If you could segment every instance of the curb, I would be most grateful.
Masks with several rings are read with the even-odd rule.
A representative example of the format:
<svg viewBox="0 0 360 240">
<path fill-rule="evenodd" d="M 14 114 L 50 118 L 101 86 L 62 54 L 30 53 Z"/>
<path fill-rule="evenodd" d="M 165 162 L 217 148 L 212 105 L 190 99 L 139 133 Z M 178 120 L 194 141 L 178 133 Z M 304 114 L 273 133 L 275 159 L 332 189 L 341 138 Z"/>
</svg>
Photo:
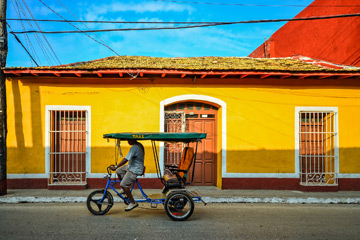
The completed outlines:
<svg viewBox="0 0 360 240">
<path fill-rule="evenodd" d="M 224 198 L 206 197 L 201 198 L 207 203 L 270 203 L 293 204 L 360 204 L 360 198 L 300 198 L 288 197 L 290 198 L 272 197 L 238 197 Z M 10 204 L 23 203 L 85 203 L 88 197 L 7 197 L 5 198 L 0 198 L 0 203 Z M 119 199 L 114 199 L 115 202 L 123 202 Z"/>
<path fill-rule="evenodd" d="M 221 198 L 212 198 L 204 197 L 202 198 L 205 202 L 212 203 L 272 203 L 295 204 L 360 204 L 360 198 L 305 198 L 297 198 L 291 197 L 287 198 L 275 197 L 243 197 Z"/>
</svg>

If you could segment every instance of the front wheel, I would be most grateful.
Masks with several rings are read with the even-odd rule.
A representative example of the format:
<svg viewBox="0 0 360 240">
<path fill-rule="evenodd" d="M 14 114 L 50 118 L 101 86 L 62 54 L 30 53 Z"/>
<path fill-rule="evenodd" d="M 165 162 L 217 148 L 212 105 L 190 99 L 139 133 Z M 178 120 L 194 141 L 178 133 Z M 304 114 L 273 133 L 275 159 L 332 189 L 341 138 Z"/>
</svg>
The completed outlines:
<svg viewBox="0 0 360 240">
<path fill-rule="evenodd" d="M 95 215 L 103 215 L 107 213 L 111 208 L 112 207 L 114 202 L 113 197 L 110 192 L 106 191 L 105 196 L 104 194 L 105 190 L 96 190 L 89 194 L 88 198 L 87 199 L 87 207 L 90 212 Z"/>
<path fill-rule="evenodd" d="M 164 204 L 165 210 L 168 216 L 173 220 L 178 221 L 182 221 L 187 219 L 192 215 L 194 208 L 194 203 L 192 199 L 187 193 L 181 192 L 174 192 L 169 194 L 169 195 L 166 199 Z"/>
</svg>

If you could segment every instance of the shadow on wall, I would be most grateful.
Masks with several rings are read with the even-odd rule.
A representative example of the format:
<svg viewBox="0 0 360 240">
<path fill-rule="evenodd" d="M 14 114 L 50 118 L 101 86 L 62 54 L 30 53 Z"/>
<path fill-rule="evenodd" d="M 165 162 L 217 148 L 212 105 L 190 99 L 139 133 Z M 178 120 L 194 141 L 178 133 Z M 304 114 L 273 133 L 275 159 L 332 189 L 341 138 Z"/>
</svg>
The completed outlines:
<svg viewBox="0 0 360 240">
<path fill-rule="evenodd" d="M 228 161 L 227 170 L 228 173 L 260 173 L 259 177 L 228 177 L 222 179 L 222 184 L 224 189 L 249 189 L 300 190 L 300 178 L 295 178 L 269 177 L 261 177 L 261 173 L 279 174 L 286 173 L 294 173 L 290 171 L 284 169 L 294 167 L 294 150 L 288 150 L 280 151 L 274 150 L 257 150 L 253 151 L 227 151 L 227 157 Z M 9 188 L 48 188 L 48 178 L 45 174 L 44 164 L 45 160 L 45 148 L 34 147 L 32 148 L 9 148 L 8 153 L 10 166 L 8 173 L 19 174 L 43 174 L 42 178 L 37 179 L 33 176 L 23 179 L 8 179 L 8 184 Z M 114 146 L 98 148 L 96 147 L 91 147 L 91 174 L 99 173 L 99 178 L 87 178 L 88 188 L 99 188 L 104 187 L 105 180 L 101 178 L 106 171 L 107 166 L 115 163 L 114 150 Z M 340 149 L 340 159 L 353 166 L 341 167 L 342 173 L 355 173 L 359 174 L 360 167 L 356 157 L 360 155 L 360 148 L 349 148 L 347 149 Z M 339 179 L 339 185 L 338 190 L 360 190 L 359 186 L 360 180 L 355 178 L 351 179 Z M 151 147 L 146 147 L 146 157 L 145 161 L 146 171 L 145 175 L 151 173 L 156 173 L 156 168 Z M 144 188 L 160 188 L 162 183 L 157 179 L 145 179 L 140 180 Z M 35 172 L 30 172 L 28 168 L 19 168 L 19 159 L 29 159 L 33 166 L 38 165 Z M 56 160 L 64 163 L 66 167 L 72 159 L 71 156 L 64 158 L 59 158 Z M 35 158 L 31 155 L 33 151 L 40 151 L 42 158 Z M 125 155 L 128 150 L 124 148 L 123 154 Z M 273 159 L 277 159 L 276 164 Z M 71 172 L 71 166 L 68 170 Z M 208 156 L 208 153 L 203 154 Z M 191 176 L 191 171 L 188 176 Z"/>
<path fill-rule="evenodd" d="M 23 81 L 24 85 L 29 86 L 29 93 L 26 92 L 27 88 L 19 88 L 19 81 L 13 80 L 11 82 L 13 94 L 14 113 L 16 145 L 16 148 L 8 147 L 8 174 L 25 174 L 30 173 L 45 174 L 45 143 L 43 142 L 44 136 L 44 120 L 41 115 L 41 98 L 39 90 L 39 85 L 31 84 L 28 80 Z M 294 150 L 265 150 L 246 151 L 227 151 L 227 172 L 242 173 L 250 173 L 254 172 L 267 173 L 292 173 L 294 170 Z M 114 163 L 114 147 L 107 147 L 103 148 L 95 147 L 91 147 L 91 171 L 97 173 L 101 173 L 105 172 L 108 165 Z M 349 148 L 345 149 L 339 149 L 340 157 L 340 170 L 344 173 L 360 173 L 360 164 L 357 159 L 360 154 L 360 148 Z M 147 172 L 155 172 L 155 166 L 153 165 L 153 158 L 146 160 Z M 47 179 L 42 179 L 41 187 L 47 188 Z M 32 182 L 26 178 L 23 182 L 24 186 Z M 24 101 L 28 95 L 25 94 L 29 94 L 30 103 Z M 152 150 L 147 147 L 146 152 L 151 155 Z M 26 134 L 31 134 L 31 140 L 27 140 Z M 15 188 L 17 185 L 9 184 L 9 188 Z M 30 119 L 24 119 L 24 113 L 30 117 Z M 98 125 L 99 123 L 92 122 L 93 127 Z M 235 186 L 241 189 L 243 186 Z M 60 160 L 66 161 L 64 158 Z M 27 141 L 31 142 L 28 145 Z M 275 181 L 275 188 L 277 183 Z M 259 186 L 263 183 L 259 183 Z"/>
</svg>

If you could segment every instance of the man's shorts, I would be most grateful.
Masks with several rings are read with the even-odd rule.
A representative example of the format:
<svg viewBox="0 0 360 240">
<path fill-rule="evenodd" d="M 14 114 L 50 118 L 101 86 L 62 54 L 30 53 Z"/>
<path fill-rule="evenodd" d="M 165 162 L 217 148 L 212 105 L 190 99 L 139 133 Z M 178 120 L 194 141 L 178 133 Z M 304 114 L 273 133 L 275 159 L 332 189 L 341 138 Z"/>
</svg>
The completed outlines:
<svg viewBox="0 0 360 240">
<path fill-rule="evenodd" d="M 132 172 L 128 169 L 128 164 L 125 165 L 121 167 L 116 170 L 116 173 L 121 176 L 122 180 L 120 184 L 121 187 L 130 187 L 132 183 L 134 183 L 136 180 L 138 175 Z"/>
</svg>

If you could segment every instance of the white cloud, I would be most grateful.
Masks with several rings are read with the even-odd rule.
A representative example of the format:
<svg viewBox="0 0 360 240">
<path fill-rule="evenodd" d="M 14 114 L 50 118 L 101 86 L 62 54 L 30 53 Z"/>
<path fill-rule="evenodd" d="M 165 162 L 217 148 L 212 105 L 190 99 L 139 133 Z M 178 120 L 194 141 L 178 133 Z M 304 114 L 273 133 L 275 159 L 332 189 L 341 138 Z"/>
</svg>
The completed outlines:
<svg viewBox="0 0 360 240">
<path fill-rule="evenodd" d="M 39 6 L 35 6 L 34 8 L 33 6 L 31 10 L 34 16 L 50 16 L 53 18 L 57 18 L 57 15 L 52 11 L 50 9 L 43 5 Z M 58 13 L 62 15 L 64 13 L 68 13 L 68 11 L 62 7 L 58 7 L 50 5 L 48 5 L 51 9 Z"/>
<path fill-rule="evenodd" d="M 118 1 L 114 1 L 110 3 L 106 3 L 99 5 L 82 6 L 85 12 L 81 15 L 94 19 L 98 20 L 100 16 L 104 16 L 107 18 L 109 15 L 119 13 L 125 13 L 129 14 L 133 13 L 137 14 L 152 13 L 165 13 L 172 12 L 181 13 L 185 12 L 189 14 L 195 10 L 193 7 L 187 5 L 181 4 L 170 3 L 150 2 L 141 2 L 119 3 Z"/>
<path fill-rule="evenodd" d="M 169 30 L 155 31 L 134 31 L 130 32 L 114 33 L 108 38 L 107 43 L 122 55 L 164 56 L 173 57 L 198 56 L 246 56 L 255 48 L 245 40 L 249 38 L 249 34 L 240 31 L 235 33 L 225 28 L 204 28 L 202 29 Z"/>
<path fill-rule="evenodd" d="M 101 14 L 105 14 L 111 12 L 125 12 L 130 11 L 138 13 L 153 12 L 191 12 L 195 9 L 190 6 L 181 4 L 171 3 L 149 2 L 129 3 L 125 4 L 117 2 L 114 2 L 110 4 L 104 4 L 100 6 L 96 6 L 98 7 Z"/>
</svg>

